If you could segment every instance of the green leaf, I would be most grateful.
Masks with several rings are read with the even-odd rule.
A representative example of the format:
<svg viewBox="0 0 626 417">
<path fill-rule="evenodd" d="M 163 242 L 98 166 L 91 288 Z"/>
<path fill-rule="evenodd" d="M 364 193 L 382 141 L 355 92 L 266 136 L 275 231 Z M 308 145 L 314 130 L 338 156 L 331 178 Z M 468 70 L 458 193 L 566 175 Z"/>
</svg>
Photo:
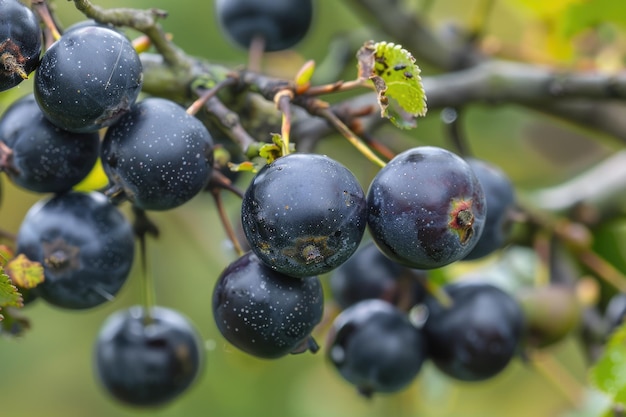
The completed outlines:
<svg viewBox="0 0 626 417">
<path fill-rule="evenodd" d="M 272 143 L 262 145 L 259 150 L 259 156 L 265 159 L 269 165 L 276 159 L 282 156 L 282 151 L 284 142 L 280 134 L 272 134 Z"/>
<path fill-rule="evenodd" d="M 565 36 L 571 36 L 585 29 L 596 26 L 600 24 L 612 23 L 623 28 L 626 27 L 626 2 L 611 0 L 595 0 L 591 1 L 579 1 L 572 4 L 561 17 Z"/>
<path fill-rule="evenodd" d="M 420 75 L 421 69 L 415 64 L 415 60 L 411 53 L 394 43 L 380 42 L 376 43 L 369 41 L 362 46 L 357 55 L 359 66 L 359 78 L 371 79 L 378 94 L 378 100 L 381 111 L 381 117 L 389 118 L 397 127 L 405 129 L 416 127 L 416 118 L 427 113 L 426 96 Z"/>
<path fill-rule="evenodd" d="M 5 272 L 7 273 L 14 284 L 21 288 L 30 289 L 35 287 L 39 284 L 44 281 L 44 267 L 38 262 L 29 260 L 24 254 L 20 254 L 10 261 L 8 263 L 5 268 Z"/>
<path fill-rule="evenodd" d="M 591 369 L 590 374 L 592 383 L 601 391 L 608 395 L 612 400 L 616 404 L 626 405 L 626 325 L 622 325 L 614 332 L 606 346 L 604 351 L 601 357 Z"/>
<path fill-rule="evenodd" d="M 0 267 L 5 267 L 8 262 L 8 261 L 14 257 L 14 251 L 9 247 L 5 245 L 0 245 Z"/>
<path fill-rule="evenodd" d="M 11 283 L 9 276 L 5 274 L 3 269 L 0 269 L 0 309 L 7 307 L 18 307 L 18 308 L 23 306 L 23 300 L 21 295 L 18 291 L 16 287 Z M 0 321 L 2 317 L 0 314 Z"/>
<path fill-rule="evenodd" d="M 229 162 L 228 165 L 229 169 L 234 172 L 256 172 L 265 164 L 264 162 L 260 165 L 254 161 L 245 161 L 240 163 L 235 163 Z"/>
</svg>

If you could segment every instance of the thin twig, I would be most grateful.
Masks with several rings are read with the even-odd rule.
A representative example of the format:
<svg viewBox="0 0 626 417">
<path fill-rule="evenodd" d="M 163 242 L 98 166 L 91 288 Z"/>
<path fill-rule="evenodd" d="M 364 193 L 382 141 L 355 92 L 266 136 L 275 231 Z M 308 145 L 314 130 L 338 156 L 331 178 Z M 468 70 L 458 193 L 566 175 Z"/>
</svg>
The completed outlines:
<svg viewBox="0 0 626 417">
<path fill-rule="evenodd" d="M 33 8 L 39 16 L 45 27 L 49 32 L 51 39 L 46 39 L 46 48 L 50 46 L 56 40 L 60 39 L 61 35 L 53 18 L 49 8 L 45 0 L 38 0 L 32 2 Z"/>
<path fill-rule="evenodd" d="M 534 370 L 555 388 L 562 393 L 565 398 L 575 407 L 579 407 L 581 404 L 582 395 L 584 391 L 584 387 L 572 376 L 568 369 L 559 363 L 552 355 L 536 352 L 532 355 L 531 362 Z"/>
<path fill-rule="evenodd" d="M 577 251 L 578 258 L 583 264 L 589 268 L 600 278 L 621 292 L 626 294 L 626 276 L 606 260 L 593 251 L 588 249 L 589 250 L 581 250 Z"/>
<path fill-rule="evenodd" d="M 236 234 L 233 228 L 229 218 L 226 212 L 223 202 L 220 189 L 216 187 L 210 189 L 210 192 L 214 199 L 221 222 L 228 237 L 232 244 L 237 256 L 242 256 L 244 252 L 240 244 Z"/>
<path fill-rule="evenodd" d="M 441 116 L 442 120 L 447 129 L 448 138 L 452 143 L 457 153 L 464 157 L 469 157 L 471 153 L 467 138 L 462 129 L 461 117 L 462 113 L 460 109 L 449 107 L 442 109 Z"/>
<path fill-rule="evenodd" d="M 320 106 L 317 111 L 317 114 L 331 123 L 336 129 L 340 133 L 360 152 L 369 160 L 382 168 L 387 164 L 381 159 L 353 132 L 328 108 Z"/>
<path fill-rule="evenodd" d="M 238 80 L 236 76 L 230 76 L 215 84 L 212 88 L 208 89 L 200 94 L 200 97 L 196 100 L 187 108 L 186 112 L 191 115 L 195 115 L 205 106 L 209 99 L 213 98 L 220 90 L 228 86 L 236 84 Z"/>
<path fill-rule="evenodd" d="M 122 26 L 132 28 L 147 35 L 157 50 L 163 57 L 167 64 L 174 67 L 188 68 L 190 64 L 189 58 L 173 44 L 157 22 L 158 20 L 167 17 L 167 11 L 156 9 L 143 10 L 127 8 L 119 8 L 105 9 L 96 5 L 92 4 L 90 0 L 74 0 L 75 7 L 86 16 L 102 23 L 107 23 L 116 26 Z"/>
<path fill-rule="evenodd" d="M 313 86 L 306 90 L 306 94 L 310 96 L 316 96 L 338 92 L 348 91 L 353 90 L 359 88 L 366 88 L 373 89 L 374 85 L 366 79 L 355 79 L 357 80 L 345 81 L 339 81 L 332 83 L 323 85 Z"/>
<path fill-rule="evenodd" d="M 241 124 L 238 114 L 232 111 L 221 102 L 218 97 L 214 96 L 207 100 L 205 107 L 208 112 L 215 117 L 216 121 L 221 125 L 221 130 L 227 134 L 229 138 L 235 141 L 242 150 L 244 154 L 250 145 L 253 145 L 258 142 L 245 130 Z"/>
<path fill-rule="evenodd" d="M 244 192 L 234 185 L 230 179 L 225 175 L 217 169 L 213 169 L 209 183 L 206 189 L 210 190 L 213 188 L 223 189 L 228 191 L 242 199 L 244 195 Z"/>
</svg>

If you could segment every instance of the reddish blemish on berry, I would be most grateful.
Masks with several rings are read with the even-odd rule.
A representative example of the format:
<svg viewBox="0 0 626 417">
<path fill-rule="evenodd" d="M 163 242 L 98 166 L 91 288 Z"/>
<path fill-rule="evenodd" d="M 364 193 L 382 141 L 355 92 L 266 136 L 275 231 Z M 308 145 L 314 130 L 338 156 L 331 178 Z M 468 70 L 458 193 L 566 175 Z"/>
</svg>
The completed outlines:
<svg viewBox="0 0 626 417">
<path fill-rule="evenodd" d="M 472 200 L 453 200 L 451 204 L 450 219 L 448 224 L 451 229 L 458 234 L 461 244 L 466 244 L 470 240 L 474 233 L 474 227 L 473 227 L 475 218 L 472 209 Z"/>
</svg>

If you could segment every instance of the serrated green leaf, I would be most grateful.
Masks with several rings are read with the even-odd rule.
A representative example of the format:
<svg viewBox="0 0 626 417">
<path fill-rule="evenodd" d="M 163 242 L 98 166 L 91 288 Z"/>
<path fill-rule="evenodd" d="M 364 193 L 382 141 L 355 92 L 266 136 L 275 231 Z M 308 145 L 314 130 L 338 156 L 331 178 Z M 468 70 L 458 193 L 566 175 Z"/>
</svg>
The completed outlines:
<svg viewBox="0 0 626 417">
<path fill-rule="evenodd" d="M 0 245 L 0 267 L 4 267 L 14 256 L 14 251 L 9 247 L 5 245 Z"/>
<path fill-rule="evenodd" d="M 39 284 L 44 281 L 45 276 L 43 266 L 38 262 L 29 260 L 24 254 L 20 254 L 10 261 L 8 263 L 5 268 L 5 271 L 8 275 L 14 284 L 21 288 L 30 289 L 35 287 Z"/>
<path fill-rule="evenodd" d="M 601 391 L 610 396 L 613 402 L 617 404 L 626 405 L 626 325 L 622 325 L 615 331 L 606 345 L 603 354 L 590 371 L 591 382 Z"/>
<path fill-rule="evenodd" d="M 4 273 L 4 270 L 0 269 L 0 309 L 7 307 L 23 307 L 23 300 L 21 295 L 18 291 L 16 287 L 11 283 L 9 276 Z M 0 314 L 0 320 L 3 318 Z"/>
<path fill-rule="evenodd" d="M 374 43 L 370 41 L 362 47 L 357 55 L 359 63 L 359 77 L 371 79 L 378 94 L 378 100 L 382 116 L 390 119 L 397 127 L 406 129 L 415 127 L 417 117 L 423 116 L 427 113 L 426 96 L 420 75 L 421 70 L 416 64 L 412 54 L 400 46 L 393 43 L 382 42 Z"/>
</svg>

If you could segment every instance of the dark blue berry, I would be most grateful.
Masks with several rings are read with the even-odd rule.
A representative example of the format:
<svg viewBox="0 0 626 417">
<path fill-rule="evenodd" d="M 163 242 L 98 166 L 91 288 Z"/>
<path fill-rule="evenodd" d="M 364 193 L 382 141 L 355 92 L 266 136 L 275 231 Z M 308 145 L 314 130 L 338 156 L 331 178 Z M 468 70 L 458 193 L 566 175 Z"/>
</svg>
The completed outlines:
<svg viewBox="0 0 626 417">
<path fill-rule="evenodd" d="M 277 51 L 287 49 L 292 47 L 303 39 L 307 33 L 311 24 L 313 16 L 313 7 L 312 0 L 216 0 L 216 13 L 221 27 L 236 43 L 245 48 L 249 48 L 254 38 L 259 37 L 263 38 L 266 51 Z"/>
<path fill-rule="evenodd" d="M 104 169 L 112 185 L 107 192 L 113 199 L 129 199 L 136 207 L 146 210 L 167 210 L 180 206 L 198 194 L 207 185 L 213 168 L 213 140 L 206 128 L 198 119 L 186 113 L 185 109 L 172 101 L 160 98 L 148 98 L 138 103 L 113 126 L 108 129 L 102 145 L 102 160 Z"/>
<path fill-rule="evenodd" d="M 40 57 L 42 46 L 42 34 L 38 20 L 31 10 L 18 0 L 0 0 L 0 91 L 4 91 L 20 84 L 31 72 L 35 70 L 40 61 Z"/>
<path fill-rule="evenodd" d="M 314 328 L 321 320 L 323 312 L 323 296 L 321 283 L 317 277 L 297 279 L 284 275 L 271 269 L 263 264 L 254 253 L 248 252 L 228 266 L 219 277 L 213 292 L 213 315 L 219 331 L 228 341 L 241 350 L 261 358 L 276 358 L 292 353 L 297 353 L 308 350 L 316 351 L 317 347 L 310 334 Z"/>
<path fill-rule="evenodd" d="M 30 94 L 13 103 L 6 111 L 0 120 L 0 146 L 0 167 L 11 179 L 17 185 L 28 190 L 38 192 L 61 192 L 69 190 L 87 176 L 96 162 L 99 152 L 100 141 L 97 133 L 74 133 L 63 130 L 52 124 L 43 116 L 32 94 Z"/>
<path fill-rule="evenodd" d="M 288 154 L 263 167 L 254 177 L 245 194 L 241 208 L 243 229 L 252 249 L 262 261 L 275 270 L 288 275 L 299 277 L 319 275 L 334 269 L 350 257 L 357 250 L 366 226 L 366 206 L 364 192 L 354 175 L 344 166 L 328 157 L 315 154 Z"/>
<path fill-rule="evenodd" d="M 413 268 L 428 269 L 441 267 L 461 259 L 471 251 L 481 235 L 486 215 L 486 200 L 480 184 L 467 162 L 453 153 L 441 148 L 425 146 L 411 149 L 396 156 L 372 180 L 368 193 L 368 223 L 373 239 L 382 251 L 393 260 Z"/>
<path fill-rule="evenodd" d="M 117 31 L 101 26 L 85 26 L 66 33 L 45 52 L 35 78 L 34 90 L 37 101 L 46 117 L 54 124 L 66 130 L 81 132 L 97 131 L 103 127 L 110 126 L 131 108 L 141 90 L 143 73 L 142 64 L 131 42 Z"/>
<path fill-rule="evenodd" d="M 467 381 L 478 381 L 490 378 L 504 370 L 518 351 L 524 324 L 523 312 L 517 301 L 506 292 L 490 284 L 474 282 L 448 284 L 444 289 L 452 302 L 452 306 L 443 306 L 431 298 L 426 298 L 429 314 L 423 329 L 428 343 L 430 356 L 436 366 L 446 374 L 456 379 Z"/>
<path fill-rule="evenodd" d="M 162 307 L 152 307 L 147 315 L 145 307 L 135 306 L 125 310 L 119 311 L 109 316 L 101 328 L 96 342 L 94 356 L 96 376 L 104 388 L 118 401 L 134 406 L 147 407 L 163 405 L 178 397 L 192 385 L 199 373 L 203 359 L 203 346 L 198 333 L 190 321 L 175 310 Z"/>
<path fill-rule="evenodd" d="M 134 256 L 134 235 L 130 224 L 118 209 L 109 203 L 101 193 L 86 193 L 70 192 L 45 199 L 37 203 L 29 210 L 20 227 L 17 237 L 17 253 L 24 253 L 30 260 L 40 262 L 44 268 L 45 280 L 36 287 L 36 293 L 43 299 L 56 306 L 69 309 L 84 309 L 94 307 L 113 299 L 126 281 L 132 265 Z"/>
<path fill-rule="evenodd" d="M 413 326 L 405 314 L 384 300 L 372 299 L 361 301 L 344 310 L 335 320 L 328 336 L 327 356 L 344 378 L 355 386 L 363 395 L 370 396 L 376 392 L 396 392 L 404 388 L 414 380 L 427 356 L 425 340 L 420 330 Z"/>
</svg>

